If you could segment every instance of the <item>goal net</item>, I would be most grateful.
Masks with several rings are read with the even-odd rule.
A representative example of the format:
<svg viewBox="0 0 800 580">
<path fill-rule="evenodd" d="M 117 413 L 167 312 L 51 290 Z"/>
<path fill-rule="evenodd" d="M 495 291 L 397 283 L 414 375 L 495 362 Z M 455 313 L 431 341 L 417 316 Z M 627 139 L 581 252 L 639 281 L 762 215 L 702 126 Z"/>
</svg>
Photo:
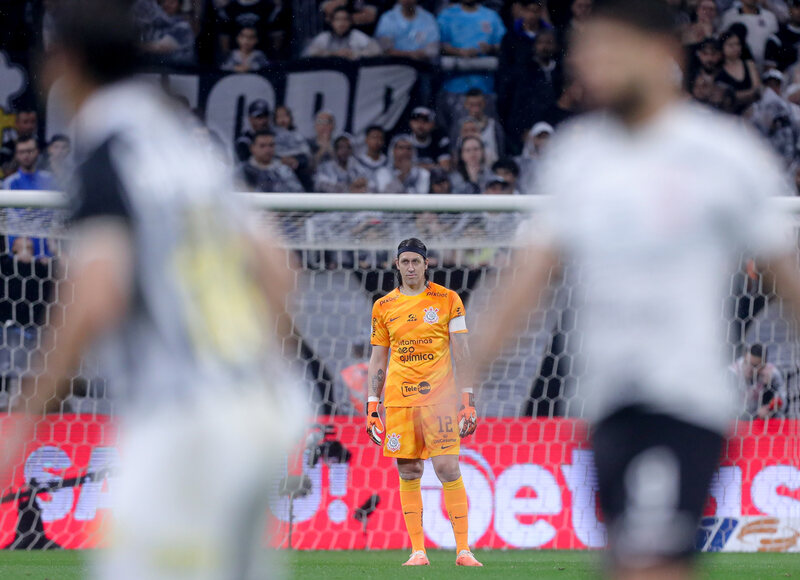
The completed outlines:
<svg viewBox="0 0 800 580">
<path fill-rule="evenodd" d="M 544 201 L 516 196 L 434 196 L 273 195 L 250 197 L 264 221 L 283 236 L 297 280 L 290 306 L 295 334 L 284 353 L 299 373 L 316 414 L 305 438 L 270 482 L 270 539 L 275 546 L 305 549 L 392 549 L 409 547 L 398 496 L 396 467 L 365 436 L 363 419 L 372 303 L 396 287 L 392 253 L 401 239 L 418 236 L 430 247 L 430 279 L 461 294 L 469 322 L 503 298 L 497 279 L 507 266 L 519 233 L 535 228 L 526 210 L 536 212 Z M 605 529 L 596 504 L 596 478 L 582 418 L 583 406 L 578 390 L 580 338 L 575 330 L 580 272 L 567 265 L 543 310 L 529 317 L 521 332 L 489 369 L 476 393 L 480 427 L 462 446 L 461 466 L 470 502 L 470 543 L 477 548 L 597 549 L 605 544 Z M 729 297 L 719 308 L 726 324 L 733 386 L 741 392 L 741 414 L 726 446 L 697 538 L 698 550 L 800 550 L 800 486 L 798 344 L 795 329 L 765 278 L 745 255 L 730 277 Z M 42 419 L 0 502 L 0 547 L 22 549 L 102 547 L 118 458 L 114 425 L 115 404 L 97 367 L 87 357 L 59 411 Z M 19 394 L 20 380 L 38 372 L 43 327 L 60 323 L 69 288 L 62 278 L 63 213 L 58 196 L 18 197 L 0 194 L 0 410 L 7 411 Z M 425 530 L 429 546 L 455 546 L 438 479 L 429 465 L 422 480 Z M 762 345 L 761 366 L 750 370 L 754 345 Z M 2 427 L 12 428 L 15 414 Z"/>
</svg>

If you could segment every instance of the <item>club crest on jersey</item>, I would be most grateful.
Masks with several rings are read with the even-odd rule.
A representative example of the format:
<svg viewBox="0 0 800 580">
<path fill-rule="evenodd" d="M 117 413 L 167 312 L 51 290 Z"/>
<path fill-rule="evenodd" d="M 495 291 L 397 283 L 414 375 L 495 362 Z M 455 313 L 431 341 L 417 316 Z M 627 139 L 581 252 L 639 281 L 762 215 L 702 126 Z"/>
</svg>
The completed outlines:
<svg viewBox="0 0 800 580">
<path fill-rule="evenodd" d="M 429 324 L 433 324 L 439 322 L 439 318 L 438 313 L 439 309 L 432 306 L 424 309 L 424 321 Z"/>
<path fill-rule="evenodd" d="M 391 433 L 393 434 L 388 435 L 386 442 L 386 449 L 391 452 L 395 452 L 399 451 L 401 446 L 400 441 L 401 436 L 395 433 Z"/>
</svg>

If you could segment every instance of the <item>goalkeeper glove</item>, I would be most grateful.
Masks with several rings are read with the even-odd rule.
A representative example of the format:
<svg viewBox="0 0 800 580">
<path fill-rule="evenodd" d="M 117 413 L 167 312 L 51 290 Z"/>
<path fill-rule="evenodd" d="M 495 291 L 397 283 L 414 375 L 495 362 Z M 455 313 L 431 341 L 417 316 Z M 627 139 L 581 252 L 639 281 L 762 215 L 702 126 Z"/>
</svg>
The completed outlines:
<svg viewBox="0 0 800 580">
<path fill-rule="evenodd" d="M 369 437 L 376 445 L 382 446 L 383 442 L 382 438 L 385 428 L 378 412 L 379 401 L 377 397 L 370 397 L 367 404 L 367 425 L 366 430 Z"/>
<path fill-rule="evenodd" d="M 476 430 L 477 424 L 477 415 L 474 406 L 474 396 L 472 392 L 462 392 L 462 403 L 458 415 L 458 421 L 460 436 L 462 438 L 469 436 Z"/>
</svg>

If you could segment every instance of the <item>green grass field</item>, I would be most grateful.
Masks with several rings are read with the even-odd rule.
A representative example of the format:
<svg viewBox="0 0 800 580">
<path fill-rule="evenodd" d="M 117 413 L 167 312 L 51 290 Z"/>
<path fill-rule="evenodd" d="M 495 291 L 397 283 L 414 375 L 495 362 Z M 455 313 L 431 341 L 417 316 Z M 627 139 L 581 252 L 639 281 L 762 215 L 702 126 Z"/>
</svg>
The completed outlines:
<svg viewBox="0 0 800 580">
<path fill-rule="evenodd" d="M 431 551 L 429 555 L 432 563 L 431 568 L 409 569 L 399 567 L 408 554 L 400 551 L 350 552 L 297 552 L 287 555 L 294 579 L 325 580 L 373 578 L 384 580 L 403 578 L 434 580 L 455 578 L 455 571 L 453 552 Z M 459 569 L 457 573 L 473 577 L 513 579 L 562 580 L 597 579 L 598 553 L 556 551 L 479 551 L 475 553 L 486 566 L 481 569 Z M 760 580 L 792 578 L 800 579 L 800 554 L 707 554 L 700 558 L 702 580 Z M 0 580 L 78 580 L 86 577 L 86 559 L 90 554 L 74 551 L 57 552 L 0 552 Z"/>
</svg>

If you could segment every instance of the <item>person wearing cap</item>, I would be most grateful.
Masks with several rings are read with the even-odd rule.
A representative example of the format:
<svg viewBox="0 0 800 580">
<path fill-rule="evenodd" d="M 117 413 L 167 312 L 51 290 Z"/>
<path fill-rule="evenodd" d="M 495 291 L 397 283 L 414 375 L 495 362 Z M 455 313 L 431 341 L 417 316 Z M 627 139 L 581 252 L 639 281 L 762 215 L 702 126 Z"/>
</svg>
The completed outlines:
<svg viewBox="0 0 800 580">
<path fill-rule="evenodd" d="M 305 57 L 337 57 L 355 60 L 360 58 L 379 55 L 381 51 L 380 47 L 375 40 L 363 32 L 353 28 L 353 18 L 349 9 L 344 6 L 339 6 L 333 10 L 330 21 L 330 30 L 322 32 L 313 38 L 311 42 L 304 52 Z"/>
<path fill-rule="evenodd" d="M 389 152 L 389 162 L 387 166 L 378 170 L 375 177 L 377 192 L 384 193 L 428 194 L 430 187 L 430 174 L 428 170 L 415 165 L 415 151 L 410 135 L 401 134 L 394 137 L 390 143 Z"/>
<path fill-rule="evenodd" d="M 790 104 L 782 97 L 781 92 L 784 77 L 780 71 L 773 69 L 765 72 L 762 77 L 764 89 L 760 99 L 751 108 L 749 115 L 750 121 L 764 136 L 770 143 L 777 154 L 783 158 L 787 166 L 794 160 L 796 144 L 798 139 L 798 134 L 793 123 L 793 113 Z"/>
<path fill-rule="evenodd" d="M 426 553 L 421 482 L 428 457 L 443 488 L 444 505 L 454 531 L 458 566 L 483 566 L 470 551 L 468 536 L 469 509 L 467 495 L 459 464 L 461 440 L 474 433 L 477 423 L 472 384 L 461 379 L 471 374 L 465 308 L 457 292 L 428 280 L 428 247 L 416 237 L 400 241 L 394 262 L 399 281 L 399 287 L 373 304 L 371 334 L 372 350 L 369 363 L 366 432 L 372 442 L 382 447 L 384 456 L 395 460 L 399 476 L 399 497 L 406 526 L 412 545 L 412 553 L 405 566 L 425 566 L 430 564 Z M 379 407 L 382 395 L 385 412 L 385 424 L 380 415 Z"/>
<path fill-rule="evenodd" d="M 770 36 L 777 34 L 779 30 L 778 20 L 774 13 L 760 5 L 760 0 L 740 0 L 737 5 L 728 10 L 722 15 L 720 29 L 726 31 L 734 24 L 742 24 L 747 30 L 747 43 L 757 65 L 762 67 L 765 57 L 766 44 Z"/>
<path fill-rule="evenodd" d="M 485 195 L 499 195 L 512 194 L 513 191 L 508 181 L 503 177 L 497 174 L 492 174 L 488 180 L 482 193 Z"/>
<path fill-rule="evenodd" d="M 427 62 L 434 60 L 439 53 L 440 47 L 440 38 L 439 29 L 435 18 L 430 12 L 419 6 L 417 0 L 398 0 L 394 7 L 380 17 L 375 34 L 376 39 L 385 53 L 390 56 L 404 57 Z"/>
<path fill-rule="evenodd" d="M 409 123 L 410 134 L 417 158 L 417 165 L 426 169 L 431 170 L 438 166 L 448 171 L 451 163 L 450 144 L 450 138 L 442 131 L 436 127 L 434 111 L 426 107 L 415 107 L 412 112 Z"/>
<path fill-rule="evenodd" d="M 515 159 L 520 169 L 520 176 L 518 189 L 525 194 L 535 193 L 536 172 L 542 156 L 549 142 L 555 131 L 552 126 L 545 122 L 537 122 L 525 135 L 524 141 L 525 145 L 521 155 Z"/>
<path fill-rule="evenodd" d="M 314 191 L 322 193 L 366 192 L 370 185 L 366 173 L 360 163 L 357 162 L 353 156 L 352 145 L 350 137 L 346 135 L 341 135 L 334 140 L 334 158 L 321 164 L 317 170 L 314 180 Z"/>
<path fill-rule="evenodd" d="M 269 104 L 264 98 L 259 98 L 251 102 L 247 109 L 248 117 L 248 121 L 250 128 L 240 135 L 235 142 L 235 149 L 236 157 L 239 162 L 246 162 L 250 157 L 250 149 L 254 135 L 259 132 L 264 131 L 269 131 L 271 128 L 271 118 L 270 120 L 271 109 Z"/>
</svg>

